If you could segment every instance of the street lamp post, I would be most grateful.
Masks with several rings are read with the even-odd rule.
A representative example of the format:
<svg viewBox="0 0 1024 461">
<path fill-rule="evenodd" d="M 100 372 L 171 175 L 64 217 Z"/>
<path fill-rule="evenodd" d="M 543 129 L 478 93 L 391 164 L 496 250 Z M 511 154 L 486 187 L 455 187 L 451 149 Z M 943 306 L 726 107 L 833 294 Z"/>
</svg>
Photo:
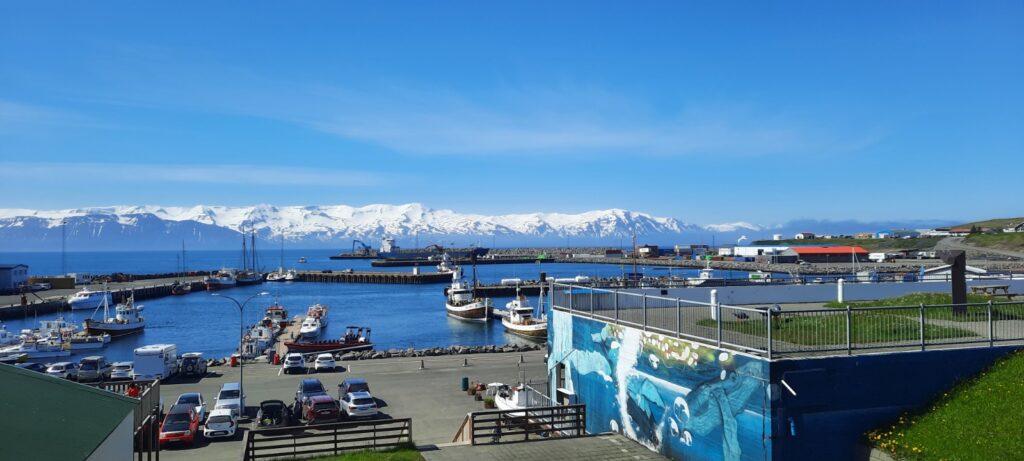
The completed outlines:
<svg viewBox="0 0 1024 461">
<path fill-rule="evenodd" d="M 240 380 L 239 378 L 241 408 L 239 410 L 240 419 L 244 414 L 245 409 L 244 406 L 245 391 L 244 384 L 244 362 L 242 354 L 243 350 L 244 326 L 244 319 L 243 314 L 245 305 L 254 298 L 261 296 L 269 295 L 269 292 L 260 292 L 251 296 L 241 303 L 234 298 L 217 293 L 213 293 L 210 295 L 220 297 L 233 301 L 238 308 L 240 317 L 240 325 L 239 346 L 238 350 L 239 356 Z"/>
</svg>

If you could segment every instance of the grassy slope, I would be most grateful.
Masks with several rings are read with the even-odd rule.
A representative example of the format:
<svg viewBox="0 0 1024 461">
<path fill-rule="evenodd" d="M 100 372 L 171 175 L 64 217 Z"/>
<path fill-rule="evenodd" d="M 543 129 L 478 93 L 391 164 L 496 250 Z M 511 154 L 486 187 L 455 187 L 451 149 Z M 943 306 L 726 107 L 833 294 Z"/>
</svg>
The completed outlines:
<svg viewBox="0 0 1024 461">
<path fill-rule="evenodd" d="M 840 303 L 835 301 L 826 303 L 824 307 L 829 307 L 844 308 L 848 305 L 852 307 L 896 306 L 915 306 L 919 304 L 931 305 L 952 304 L 952 296 L 948 293 L 912 293 L 903 296 L 869 301 Z M 969 293 L 967 301 L 970 303 L 984 303 L 992 299 L 987 296 Z"/>
<path fill-rule="evenodd" d="M 915 239 L 848 239 L 844 238 L 822 239 L 790 239 L 777 241 L 767 240 L 757 241 L 753 244 L 760 245 L 840 245 L 859 246 L 869 251 L 883 250 L 890 251 L 905 249 L 931 249 L 943 237 L 924 237 Z"/>
<path fill-rule="evenodd" d="M 866 437 L 877 447 L 901 458 L 916 461 L 946 460 L 953 461 L 978 461 L 1022 459 L 1024 455 L 1024 351 L 1019 351 L 998 361 L 988 370 L 973 379 L 959 384 L 939 398 L 924 414 L 902 416 L 891 426 L 869 432 Z"/>
<path fill-rule="evenodd" d="M 950 227 L 957 228 L 962 228 L 960 227 L 970 228 L 971 226 L 995 228 L 1001 229 L 1010 225 L 1019 224 L 1020 222 L 1024 222 L 1024 217 L 1017 217 L 1015 218 L 1003 218 L 993 219 L 962 224 Z"/>
<path fill-rule="evenodd" d="M 976 246 L 983 247 L 996 248 L 1008 250 L 1020 250 L 1024 249 L 1024 233 L 1016 233 L 994 234 L 972 234 L 966 237 L 965 243 Z"/>
</svg>

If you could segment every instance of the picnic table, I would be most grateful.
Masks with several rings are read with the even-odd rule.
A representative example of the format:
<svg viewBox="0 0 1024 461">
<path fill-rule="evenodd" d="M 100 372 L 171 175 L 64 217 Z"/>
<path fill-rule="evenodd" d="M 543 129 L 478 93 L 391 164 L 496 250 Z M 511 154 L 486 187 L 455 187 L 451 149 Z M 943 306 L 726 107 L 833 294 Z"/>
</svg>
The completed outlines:
<svg viewBox="0 0 1024 461">
<path fill-rule="evenodd" d="M 973 294 L 984 294 L 992 296 L 997 296 L 1001 290 L 1002 292 L 1002 296 L 1010 297 L 1009 290 L 1009 285 L 975 285 L 970 287 Z"/>
</svg>

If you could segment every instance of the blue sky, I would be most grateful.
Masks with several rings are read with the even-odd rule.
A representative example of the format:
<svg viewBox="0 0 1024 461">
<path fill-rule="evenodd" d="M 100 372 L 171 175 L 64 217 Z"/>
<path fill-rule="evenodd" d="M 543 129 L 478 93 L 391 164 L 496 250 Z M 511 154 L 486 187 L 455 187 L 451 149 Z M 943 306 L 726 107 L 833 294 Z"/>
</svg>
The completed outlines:
<svg viewBox="0 0 1024 461">
<path fill-rule="evenodd" d="M 367 2 L 178 2 L 160 5 L 135 2 L 3 3 L 0 19 L 0 208 L 59 208 L 121 204 L 191 205 L 420 203 L 465 212 L 494 213 L 628 208 L 705 224 L 741 220 L 769 224 L 794 219 L 970 219 L 1024 214 L 1021 185 L 1024 161 L 1024 2 L 646 2 L 566 2 Z"/>
</svg>

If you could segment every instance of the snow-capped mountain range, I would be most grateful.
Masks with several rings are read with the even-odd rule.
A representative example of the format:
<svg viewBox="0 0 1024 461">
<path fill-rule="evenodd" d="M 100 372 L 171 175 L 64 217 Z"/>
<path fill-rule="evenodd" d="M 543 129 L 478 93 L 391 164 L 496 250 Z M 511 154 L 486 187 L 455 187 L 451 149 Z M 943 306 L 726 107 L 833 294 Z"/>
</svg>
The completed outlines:
<svg viewBox="0 0 1024 461">
<path fill-rule="evenodd" d="M 262 205 L 243 207 L 209 206 L 178 207 L 146 206 L 117 206 L 45 211 L 18 209 L 0 209 L 0 249 L 19 250 L 53 249 L 54 239 L 60 239 L 61 223 L 65 222 L 69 245 L 91 249 L 134 248 L 165 248 L 180 245 L 181 239 L 200 248 L 221 248 L 238 243 L 238 232 L 254 230 L 260 238 L 276 240 L 282 236 L 288 243 L 309 247 L 345 247 L 354 239 L 375 241 L 385 236 L 400 238 L 418 236 L 424 245 L 441 236 L 447 241 L 485 244 L 500 238 L 504 244 L 543 243 L 547 238 L 558 244 L 569 238 L 578 244 L 616 241 L 631 236 L 635 228 L 637 235 L 649 237 L 756 227 L 747 223 L 716 225 L 703 227 L 684 223 L 676 219 L 619 209 L 599 210 L 576 214 L 538 213 L 496 215 L 466 214 L 446 209 L 432 209 L 417 203 L 399 205 L 371 205 L 360 207 L 340 205 L 318 206 L 282 206 Z"/>
<path fill-rule="evenodd" d="M 826 229 L 830 232 L 861 230 L 896 224 L 847 222 L 795 221 L 785 225 L 764 226 L 743 221 L 722 224 L 694 225 L 673 218 L 620 209 L 596 210 L 576 214 L 538 213 L 494 215 L 468 214 L 446 209 L 433 209 L 418 203 L 400 205 L 379 204 L 356 207 L 341 205 L 313 206 L 282 206 L 264 205 L 237 207 L 199 205 L 191 207 L 119 206 L 43 211 L 20 209 L 0 209 L 0 251 L 59 251 L 64 231 L 68 248 L 78 251 L 95 250 L 162 250 L 179 248 L 183 241 L 191 249 L 230 249 L 239 245 L 239 231 L 254 230 L 260 239 L 276 241 L 283 236 L 289 247 L 350 249 L 354 238 L 375 246 L 385 236 L 394 237 L 404 247 L 434 243 L 483 246 L 628 245 L 634 230 L 641 243 L 667 244 L 684 243 L 731 243 L 746 235 L 751 240 L 770 238 L 771 234 Z"/>
</svg>

